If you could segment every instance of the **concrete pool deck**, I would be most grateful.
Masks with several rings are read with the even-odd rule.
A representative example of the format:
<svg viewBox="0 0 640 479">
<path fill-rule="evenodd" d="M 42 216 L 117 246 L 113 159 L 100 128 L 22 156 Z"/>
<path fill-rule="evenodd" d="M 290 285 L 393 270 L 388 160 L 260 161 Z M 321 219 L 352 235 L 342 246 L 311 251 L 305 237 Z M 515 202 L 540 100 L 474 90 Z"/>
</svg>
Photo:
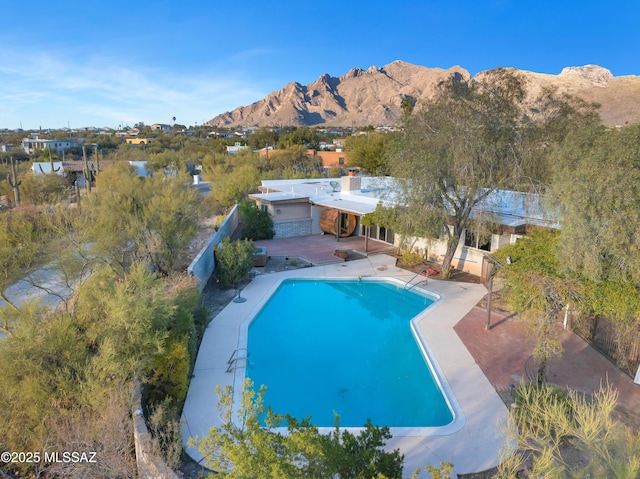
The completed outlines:
<svg viewBox="0 0 640 479">
<path fill-rule="evenodd" d="M 506 443 L 502 433 L 507 422 L 508 410 L 453 328 L 478 302 L 487 293 L 483 285 L 475 284 L 430 280 L 423 288 L 439 295 L 442 300 L 417 324 L 430 352 L 461 410 L 463 417 L 461 429 L 447 434 L 423 436 L 395 436 L 386 444 L 389 449 L 399 448 L 405 456 L 404 469 L 407 478 L 415 470 L 424 468 L 426 464 L 438 465 L 442 461 L 453 463 L 456 473 L 480 472 L 499 464 L 499 451 Z M 258 275 L 242 292 L 242 297 L 247 298 L 245 303 L 231 303 L 212 320 L 203 338 L 182 415 L 182 433 L 186 451 L 195 461 L 203 459 L 197 450 L 187 447 L 186 442 L 189 437 L 205 437 L 212 426 L 221 424 L 216 405 L 215 386 L 233 385 L 236 374 L 244 374 L 244 368 L 238 368 L 236 372 L 227 373 L 227 360 L 239 346 L 241 324 L 257 313 L 282 280 L 292 278 L 352 278 L 363 277 L 394 278 L 404 281 L 410 280 L 415 274 L 395 266 L 395 258 L 385 255 L 375 255 L 365 259 L 268 274 Z M 419 477 L 428 477 L 425 471 Z"/>
</svg>

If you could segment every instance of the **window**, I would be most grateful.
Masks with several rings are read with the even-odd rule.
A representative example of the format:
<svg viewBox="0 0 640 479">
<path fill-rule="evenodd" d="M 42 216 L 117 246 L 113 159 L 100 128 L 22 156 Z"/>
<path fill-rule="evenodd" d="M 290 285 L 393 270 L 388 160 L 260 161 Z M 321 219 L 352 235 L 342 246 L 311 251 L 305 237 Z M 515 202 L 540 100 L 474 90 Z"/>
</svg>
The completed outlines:
<svg viewBox="0 0 640 479">
<path fill-rule="evenodd" d="M 371 238 L 386 242 L 387 243 L 394 244 L 395 237 L 393 231 L 382 226 L 377 225 L 373 224 L 369 229 L 368 236 Z"/>
<path fill-rule="evenodd" d="M 479 249 L 486 251 L 491 251 L 491 235 L 479 235 L 478 233 L 467 230 L 465 230 L 464 242 L 464 246 Z"/>
<path fill-rule="evenodd" d="M 344 165 L 345 162 L 344 157 L 339 157 L 338 162 L 339 165 Z"/>
<path fill-rule="evenodd" d="M 268 206 L 265 204 L 261 204 L 260 207 L 261 211 L 265 213 L 268 213 Z"/>
</svg>

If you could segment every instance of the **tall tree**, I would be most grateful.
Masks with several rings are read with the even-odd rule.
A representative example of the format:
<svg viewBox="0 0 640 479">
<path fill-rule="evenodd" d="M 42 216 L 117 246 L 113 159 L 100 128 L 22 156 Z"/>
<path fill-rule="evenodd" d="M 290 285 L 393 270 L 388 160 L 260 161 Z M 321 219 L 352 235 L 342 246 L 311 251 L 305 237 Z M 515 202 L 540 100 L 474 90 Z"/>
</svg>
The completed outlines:
<svg viewBox="0 0 640 479">
<path fill-rule="evenodd" d="M 522 140 L 519 130 L 520 104 L 524 98 L 523 83 L 515 73 L 504 70 L 496 70 L 481 84 L 469 84 L 456 78 L 441 87 L 439 94 L 408 119 L 405 125 L 405 133 L 392 156 L 392 172 L 401 185 L 400 214 L 416 215 L 432 226 L 426 231 L 415 231 L 421 236 L 433 237 L 443 236 L 447 237 L 447 248 L 443 261 L 443 271 L 447 274 L 464 230 L 471 224 L 472 215 L 478 204 L 498 188 L 508 188 L 517 183 L 524 170 L 521 154 Z"/>
<path fill-rule="evenodd" d="M 505 288 L 505 296 L 510 305 L 526 322 L 527 333 L 534 343 L 533 356 L 536 361 L 535 381 L 539 384 L 545 382 L 545 372 L 550 362 L 562 354 L 562 345 L 559 332 L 558 321 L 564 307 L 571 303 L 575 308 L 582 286 L 575 280 L 563 275 L 561 266 L 556 255 L 556 250 L 558 235 L 556 231 L 541 231 L 530 235 L 525 239 L 499 249 L 495 254 L 496 259 L 505 266 L 498 273 L 504 278 Z M 507 255 L 511 258 L 508 266 Z"/>
<path fill-rule="evenodd" d="M 0 262 L 1 266 L 0 271 L 0 330 L 11 335 L 14 320 L 20 316 L 20 305 L 7 295 L 8 288 L 18 280 L 32 272 L 39 259 L 47 242 L 48 232 L 43 226 L 40 215 L 33 210 L 21 208 L 0 214 Z"/>
<path fill-rule="evenodd" d="M 536 114 L 542 124 L 524 108 L 525 92 L 523 81 L 517 73 L 510 70 L 498 69 L 484 74 L 481 80 L 470 84 L 455 77 L 448 83 L 442 84 L 439 94 L 406 120 L 404 133 L 391 156 L 392 173 L 397 177 L 401 188 L 399 199 L 399 216 L 411 216 L 413 221 L 402 220 L 405 224 L 412 223 L 419 228 L 414 232 L 416 236 L 433 237 L 447 237 L 447 247 L 443 262 L 443 271 L 447 274 L 464 230 L 471 227 L 473 221 L 478 224 L 486 223 L 491 218 L 481 218 L 478 206 L 493 192 L 499 189 L 523 189 L 547 179 L 535 176 L 542 170 L 537 164 L 537 155 L 531 153 L 541 147 L 538 135 L 532 133 L 540 129 L 545 120 L 544 115 Z"/>
<path fill-rule="evenodd" d="M 195 235 L 199 213 L 198 205 L 200 200 L 198 192 L 191 188 L 189 180 L 184 176 L 152 178 L 140 178 L 129 165 L 119 163 L 106 170 L 98 177 L 97 184 L 99 192 L 83 209 L 94 219 L 92 227 L 95 244 L 95 253 L 101 256 L 113 266 L 118 265 L 124 271 L 135 261 L 142 260 L 164 274 L 172 273 L 177 266 L 183 245 Z"/>
<path fill-rule="evenodd" d="M 247 137 L 247 141 L 249 145 L 252 149 L 259 149 L 267 147 L 275 147 L 278 141 L 279 137 L 278 133 L 272 129 L 263 127 L 252 133 Z"/>
<path fill-rule="evenodd" d="M 557 168 L 550 194 L 551 203 L 556 206 L 557 218 L 561 223 L 560 256 L 563 263 L 569 270 L 582 274 L 594 280 L 631 280 L 640 285 L 640 149 L 639 145 L 640 123 L 619 130 L 600 127 L 583 128 L 572 133 L 557 151 L 555 157 Z"/>
<path fill-rule="evenodd" d="M 362 168 L 369 174 L 375 176 L 383 176 L 389 174 L 390 168 L 388 157 L 388 152 L 394 137 L 390 134 L 367 133 L 366 135 L 350 136 L 345 140 L 345 148 L 348 153 L 348 166 Z"/>
</svg>

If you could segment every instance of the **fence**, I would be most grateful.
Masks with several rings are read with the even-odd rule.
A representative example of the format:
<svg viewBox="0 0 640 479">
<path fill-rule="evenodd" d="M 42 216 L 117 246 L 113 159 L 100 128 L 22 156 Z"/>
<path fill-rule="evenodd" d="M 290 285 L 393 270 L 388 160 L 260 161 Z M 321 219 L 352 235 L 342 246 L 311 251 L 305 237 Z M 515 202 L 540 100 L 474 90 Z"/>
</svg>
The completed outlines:
<svg viewBox="0 0 640 479">
<path fill-rule="evenodd" d="M 132 407 L 133 427 L 134 441 L 138 474 L 138 479 L 179 479 L 177 475 L 168 467 L 162 458 L 157 456 L 152 452 L 151 443 L 151 437 L 148 431 L 142 411 L 141 398 L 141 385 L 137 378 L 134 382 L 134 394 Z"/>
<path fill-rule="evenodd" d="M 640 328 L 636 325 L 617 327 L 615 323 L 606 317 L 588 317 L 571 313 L 571 329 L 604 355 L 623 371 L 632 377 L 636 375 L 640 376 Z M 503 280 L 494 268 L 500 268 L 485 256 L 482 266 L 481 275 L 481 281 L 489 291 L 489 294 L 500 292 L 503 287 Z M 493 281 L 489 280 L 493 275 Z"/>
<path fill-rule="evenodd" d="M 194 277 L 201 293 L 215 269 L 214 248 L 226 237 L 231 237 L 238 226 L 239 222 L 239 217 L 237 204 L 229 213 L 217 231 L 214 233 L 206 244 L 194 259 L 187 269 L 189 275 Z"/>
<path fill-rule="evenodd" d="M 617 327 L 613 321 L 605 317 L 588 317 L 572 313 L 571 324 L 572 330 L 617 365 L 623 371 L 633 377 L 640 367 L 640 329 L 635 325 L 627 327 Z"/>
</svg>

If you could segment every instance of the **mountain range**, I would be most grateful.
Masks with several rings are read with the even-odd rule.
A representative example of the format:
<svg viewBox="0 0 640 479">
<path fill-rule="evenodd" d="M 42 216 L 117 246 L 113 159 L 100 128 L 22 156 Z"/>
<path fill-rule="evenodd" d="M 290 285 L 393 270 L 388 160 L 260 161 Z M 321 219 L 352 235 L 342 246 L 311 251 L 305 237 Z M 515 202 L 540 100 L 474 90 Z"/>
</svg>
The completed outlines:
<svg viewBox="0 0 640 479">
<path fill-rule="evenodd" d="M 356 67 L 341 77 L 334 77 L 324 74 L 308 85 L 292 82 L 261 100 L 214 117 L 206 123 L 214 127 L 240 127 L 312 126 L 351 127 L 395 125 L 401 117 L 401 103 L 404 98 L 411 97 L 419 102 L 433 96 L 439 83 L 456 75 L 468 81 L 481 77 L 486 72 L 481 72 L 472 77 L 464 68 L 457 66 L 446 69 L 425 67 L 398 60 L 382 67 L 371 66 L 367 71 Z M 568 67 L 556 75 L 517 70 L 525 81 L 525 87 L 529 97 L 533 98 L 545 87 L 556 88 L 559 93 L 567 93 L 600 104 L 599 112 L 604 124 L 614 126 L 629 124 L 640 121 L 640 77 L 634 75 L 614 77 L 608 69 L 595 65 Z"/>
</svg>

